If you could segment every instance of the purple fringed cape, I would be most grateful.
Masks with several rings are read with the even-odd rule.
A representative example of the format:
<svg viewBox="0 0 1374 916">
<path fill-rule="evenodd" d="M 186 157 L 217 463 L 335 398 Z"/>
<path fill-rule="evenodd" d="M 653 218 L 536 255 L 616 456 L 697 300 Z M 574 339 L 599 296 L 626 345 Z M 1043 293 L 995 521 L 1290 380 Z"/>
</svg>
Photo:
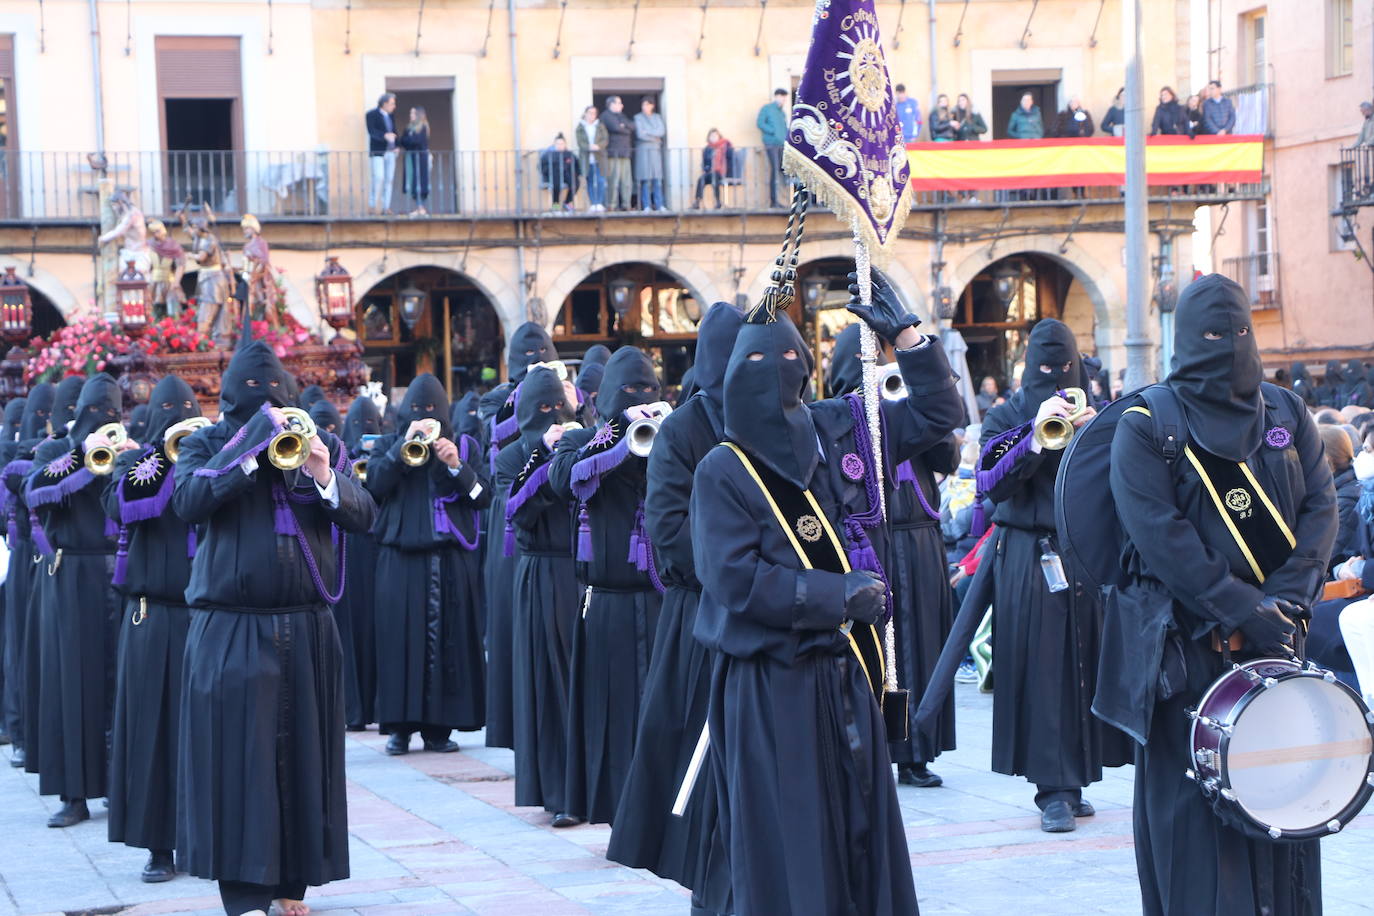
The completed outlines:
<svg viewBox="0 0 1374 916">
<path fill-rule="evenodd" d="M 41 554 L 53 554 L 54 550 L 37 512 L 39 507 L 56 505 L 94 481 L 96 477 L 84 467 L 81 449 L 74 449 L 50 461 L 38 477 L 30 483 L 26 495 L 29 508 L 31 528 L 35 547 Z M 107 535 L 111 523 L 107 521 Z"/>
<path fill-rule="evenodd" d="M 1033 441 L 1032 429 L 1034 421 L 1028 421 L 1022 425 L 1008 429 L 989 440 L 981 451 L 978 469 L 975 474 L 976 492 L 971 522 L 971 534 L 976 537 L 986 532 L 986 523 L 984 503 L 986 492 L 998 483 L 1031 449 Z"/>
<path fill-rule="evenodd" d="M 512 483 L 506 504 L 503 546 L 503 556 L 513 557 L 515 550 L 515 536 L 513 519 L 516 513 L 548 480 L 550 455 L 542 445 L 532 451 L 525 465 Z"/>
</svg>

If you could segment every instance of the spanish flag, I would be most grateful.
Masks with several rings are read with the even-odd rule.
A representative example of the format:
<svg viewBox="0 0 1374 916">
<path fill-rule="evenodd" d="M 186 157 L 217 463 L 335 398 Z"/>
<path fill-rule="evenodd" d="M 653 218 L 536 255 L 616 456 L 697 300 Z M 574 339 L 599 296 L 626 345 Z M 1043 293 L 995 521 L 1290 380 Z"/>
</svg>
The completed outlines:
<svg viewBox="0 0 1374 916">
<path fill-rule="evenodd" d="M 916 191 L 955 191 L 1125 185 L 1125 140 L 1116 136 L 1075 139 L 1006 140 L 986 142 L 924 142 L 907 144 L 912 189 Z M 1262 181 L 1264 139 L 1258 135 L 1229 136 L 1155 136 L 1147 138 L 1146 159 L 1147 179 L 1150 186 Z"/>
</svg>

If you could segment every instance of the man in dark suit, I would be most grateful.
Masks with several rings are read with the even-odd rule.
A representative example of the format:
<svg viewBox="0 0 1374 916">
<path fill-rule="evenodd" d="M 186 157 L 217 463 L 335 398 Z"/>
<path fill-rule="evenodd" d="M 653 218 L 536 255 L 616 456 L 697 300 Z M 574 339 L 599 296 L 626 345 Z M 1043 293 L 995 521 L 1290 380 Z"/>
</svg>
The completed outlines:
<svg viewBox="0 0 1374 916">
<path fill-rule="evenodd" d="M 365 118 L 369 141 L 369 160 L 371 179 L 369 206 L 371 212 L 390 213 L 390 198 L 394 182 L 397 154 L 397 134 L 393 114 L 397 104 L 395 93 L 386 92 L 380 96 L 376 108 L 367 112 Z"/>
</svg>

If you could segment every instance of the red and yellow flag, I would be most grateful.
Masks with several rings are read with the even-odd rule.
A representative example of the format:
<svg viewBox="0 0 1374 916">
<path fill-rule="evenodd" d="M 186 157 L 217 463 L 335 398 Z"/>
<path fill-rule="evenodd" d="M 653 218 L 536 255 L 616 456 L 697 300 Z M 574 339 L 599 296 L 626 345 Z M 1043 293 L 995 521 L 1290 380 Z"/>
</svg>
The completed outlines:
<svg viewBox="0 0 1374 916">
<path fill-rule="evenodd" d="M 1075 139 L 1006 140 L 986 142 L 924 142 L 907 144 L 912 189 L 916 191 L 965 191 L 991 189 L 1022 189 L 1124 184 L 1125 162 L 1124 139 L 1116 136 Z M 1149 185 L 1172 185 L 1262 181 L 1264 139 L 1258 135 L 1203 136 L 1192 139 L 1181 136 L 1156 136 L 1147 138 L 1146 159 L 1147 178 Z"/>
</svg>

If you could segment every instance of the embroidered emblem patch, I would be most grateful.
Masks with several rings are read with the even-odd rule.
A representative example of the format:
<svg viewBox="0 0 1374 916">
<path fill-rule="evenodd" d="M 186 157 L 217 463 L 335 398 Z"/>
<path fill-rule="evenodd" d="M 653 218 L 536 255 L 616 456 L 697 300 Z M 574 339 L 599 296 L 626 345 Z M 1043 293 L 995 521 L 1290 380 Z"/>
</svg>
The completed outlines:
<svg viewBox="0 0 1374 916">
<path fill-rule="evenodd" d="M 795 526 L 798 534 L 802 539 L 810 543 L 820 540 L 823 530 L 820 521 L 813 515 L 804 515 L 798 518 Z"/>
<path fill-rule="evenodd" d="M 48 464 L 45 469 L 44 474 L 48 476 L 62 476 L 72 471 L 76 464 L 76 460 L 75 453 L 69 452 L 55 459 Z"/>
<path fill-rule="evenodd" d="M 1275 449 L 1287 449 L 1292 443 L 1292 433 L 1283 426 L 1274 426 L 1267 431 L 1265 435 L 1265 441 L 1268 446 Z"/>
<path fill-rule="evenodd" d="M 1242 488 L 1234 488 L 1225 493 L 1225 502 L 1228 508 L 1242 518 L 1247 518 L 1250 514 L 1252 502 L 1250 494 Z"/>
<path fill-rule="evenodd" d="M 844 475 L 852 481 L 860 481 L 864 476 L 864 468 L 862 460 L 856 453 L 846 453 L 841 460 L 841 469 Z"/>
<path fill-rule="evenodd" d="M 129 473 L 129 480 L 139 484 L 148 484 L 156 478 L 162 466 L 162 460 L 159 452 L 153 451 L 135 464 Z"/>
</svg>

